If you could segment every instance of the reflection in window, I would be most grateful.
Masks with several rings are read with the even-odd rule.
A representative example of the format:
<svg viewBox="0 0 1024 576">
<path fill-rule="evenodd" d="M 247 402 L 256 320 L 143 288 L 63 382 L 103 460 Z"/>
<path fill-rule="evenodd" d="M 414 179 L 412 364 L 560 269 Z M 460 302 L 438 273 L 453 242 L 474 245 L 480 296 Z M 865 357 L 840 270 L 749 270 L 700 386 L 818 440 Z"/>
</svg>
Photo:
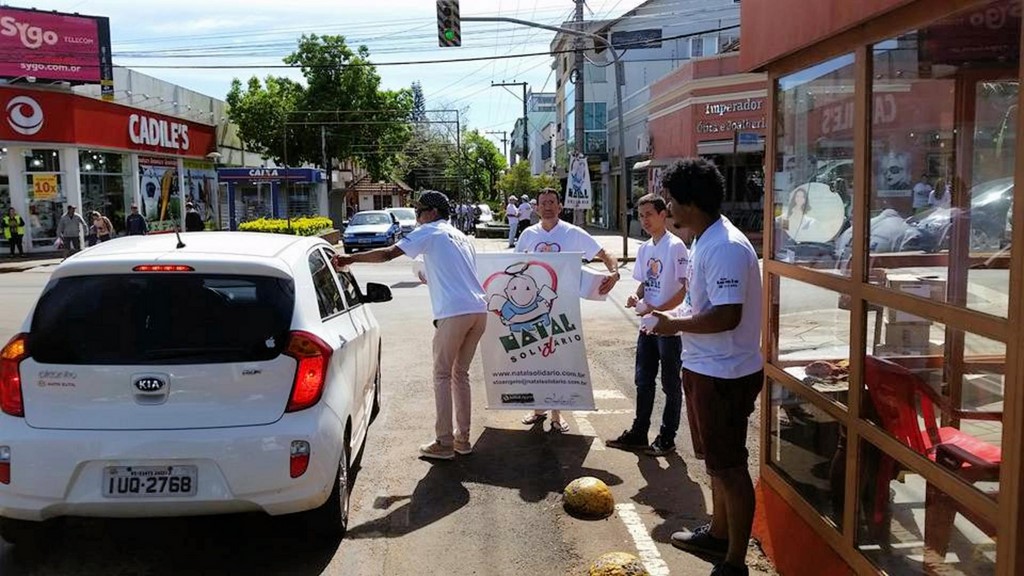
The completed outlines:
<svg viewBox="0 0 1024 576">
<path fill-rule="evenodd" d="M 776 259 L 811 267 L 849 273 L 848 267 L 837 267 L 836 238 L 849 227 L 852 218 L 854 102 L 854 56 L 846 55 L 779 79 L 776 88 L 776 134 L 777 138 L 773 196 L 775 221 L 773 239 Z"/>
<path fill-rule="evenodd" d="M 774 278 L 778 283 L 778 314 L 774 334 L 773 362 L 806 385 L 836 402 L 846 404 L 849 390 L 849 349 L 850 323 L 849 300 L 845 295 L 787 278 Z"/>
<path fill-rule="evenodd" d="M 858 549 L 878 567 L 890 574 L 986 575 L 995 573 L 996 556 L 995 525 L 970 512 L 953 498 L 869 443 L 862 442 L 860 456 L 861 468 L 858 502 L 859 508 L 857 542 Z"/>
<path fill-rule="evenodd" d="M 845 428 L 821 410 L 778 383 L 771 381 L 770 446 L 769 462 L 815 509 L 841 527 L 845 476 Z"/>
<path fill-rule="evenodd" d="M 1002 421 L 1006 345 L 974 334 L 951 331 L 943 325 L 890 309 L 886 311 L 885 342 L 875 347 L 875 353 L 866 355 L 864 370 L 865 390 L 862 413 L 895 438 L 926 458 L 948 468 L 983 493 L 998 495 L 1001 458 Z M 982 476 L 973 476 L 982 469 L 987 473 Z"/>
<path fill-rule="evenodd" d="M 877 44 L 873 48 L 874 75 L 871 132 L 870 232 L 868 248 L 873 268 L 939 275 L 950 285 L 942 300 L 1005 318 L 1008 312 L 1009 215 L 1014 188 L 1015 133 L 1019 87 L 1020 6 L 1016 0 L 998 0 L 927 27 Z M 845 235 L 840 244 L 849 251 L 852 234 Z"/>
</svg>

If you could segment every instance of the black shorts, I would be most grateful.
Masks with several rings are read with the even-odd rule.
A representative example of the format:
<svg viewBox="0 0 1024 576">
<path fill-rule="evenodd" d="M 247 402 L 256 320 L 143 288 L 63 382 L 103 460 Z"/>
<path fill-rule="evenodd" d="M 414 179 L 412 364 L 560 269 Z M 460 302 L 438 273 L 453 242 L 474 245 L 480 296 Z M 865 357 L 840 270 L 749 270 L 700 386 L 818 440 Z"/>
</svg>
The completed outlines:
<svg viewBox="0 0 1024 576">
<path fill-rule="evenodd" d="M 764 372 L 760 371 L 737 379 L 723 379 L 699 374 L 683 368 L 682 373 L 682 382 L 689 425 L 695 454 L 704 460 L 710 475 L 736 468 L 747 467 L 748 453 L 746 445 L 749 416 L 753 413 L 756 399 L 763 386 Z"/>
</svg>

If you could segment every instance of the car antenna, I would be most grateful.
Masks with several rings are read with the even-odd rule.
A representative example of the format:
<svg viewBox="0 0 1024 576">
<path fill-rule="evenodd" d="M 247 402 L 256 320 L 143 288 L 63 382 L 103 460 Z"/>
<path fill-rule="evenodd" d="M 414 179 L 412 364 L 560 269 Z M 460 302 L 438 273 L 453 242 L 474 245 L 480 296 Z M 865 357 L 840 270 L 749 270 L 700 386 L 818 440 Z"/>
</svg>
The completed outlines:
<svg viewBox="0 0 1024 576">
<path fill-rule="evenodd" d="M 176 235 L 177 241 L 176 249 L 181 249 L 186 247 L 186 244 L 182 240 L 180 234 L 180 230 L 177 219 L 172 216 L 172 222 L 174 226 L 174 230 Z"/>
</svg>

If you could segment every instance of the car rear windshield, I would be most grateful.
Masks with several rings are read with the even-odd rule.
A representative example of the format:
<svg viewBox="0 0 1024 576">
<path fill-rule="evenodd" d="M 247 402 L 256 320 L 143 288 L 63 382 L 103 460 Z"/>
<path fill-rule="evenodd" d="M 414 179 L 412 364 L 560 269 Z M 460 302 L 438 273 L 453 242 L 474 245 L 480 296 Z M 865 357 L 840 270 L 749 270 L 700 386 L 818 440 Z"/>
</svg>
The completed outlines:
<svg viewBox="0 0 1024 576">
<path fill-rule="evenodd" d="M 391 224 L 392 222 L 389 214 L 375 213 L 373 214 L 357 214 L 351 218 L 349 225 L 353 226 L 358 225 L 368 225 Z"/>
<path fill-rule="evenodd" d="M 294 284 L 289 280 L 261 276 L 137 273 L 132 275 L 85 276 L 61 278 L 48 288 L 37 304 L 28 341 L 31 357 L 44 364 L 116 365 L 202 364 L 269 360 L 278 356 L 286 345 L 294 304 Z"/>
</svg>

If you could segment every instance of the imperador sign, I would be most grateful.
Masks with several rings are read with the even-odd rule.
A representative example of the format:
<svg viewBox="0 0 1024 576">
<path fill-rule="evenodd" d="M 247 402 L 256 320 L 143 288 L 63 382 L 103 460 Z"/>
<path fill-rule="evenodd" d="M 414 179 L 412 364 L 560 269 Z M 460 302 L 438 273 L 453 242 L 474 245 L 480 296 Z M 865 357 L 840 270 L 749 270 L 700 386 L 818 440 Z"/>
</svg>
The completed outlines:
<svg viewBox="0 0 1024 576">
<path fill-rule="evenodd" d="M 478 273 L 487 295 L 489 316 L 487 328 L 480 344 L 486 383 L 488 409 L 521 409 L 525 407 L 544 409 L 593 410 L 594 404 L 584 337 L 581 328 L 579 297 L 580 275 L 580 253 L 487 253 L 476 256 Z"/>
<path fill-rule="evenodd" d="M 760 132 L 765 130 L 767 126 L 767 121 L 764 108 L 764 98 L 746 98 L 737 100 L 706 103 L 703 108 L 697 108 L 698 119 L 695 127 L 697 135 L 731 134 L 735 132 Z"/>
</svg>

